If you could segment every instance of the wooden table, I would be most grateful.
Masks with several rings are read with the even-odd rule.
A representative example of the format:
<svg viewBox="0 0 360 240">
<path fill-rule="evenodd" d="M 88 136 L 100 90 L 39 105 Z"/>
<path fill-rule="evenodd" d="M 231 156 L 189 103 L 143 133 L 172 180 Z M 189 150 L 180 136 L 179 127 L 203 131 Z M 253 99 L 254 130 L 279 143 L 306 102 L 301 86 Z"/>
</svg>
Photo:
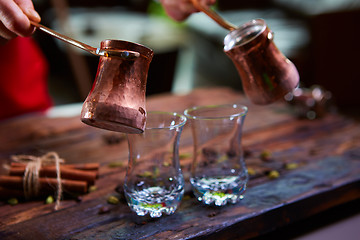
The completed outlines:
<svg viewBox="0 0 360 240">
<path fill-rule="evenodd" d="M 127 164 L 127 138 L 122 134 L 94 128 L 80 122 L 79 117 L 51 118 L 39 115 L 24 116 L 0 123 L 0 163 L 9 163 L 10 156 L 16 154 L 29 154 L 38 155 L 54 150 L 69 163 L 100 163 L 100 176 L 96 183 L 97 190 L 84 195 L 81 201 L 66 199 L 62 201 L 60 210 L 54 211 L 54 204 L 44 204 L 43 200 L 27 201 L 11 206 L 4 201 L 0 204 L 0 239 L 186 239 L 231 239 L 255 237 L 347 202 L 360 198 L 360 123 L 339 114 L 329 114 L 323 118 L 315 120 L 300 120 L 290 114 L 289 107 L 281 103 L 264 106 L 253 105 L 239 93 L 225 88 L 199 89 L 187 95 L 177 96 L 167 94 L 150 97 L 147 101 L 148 110 L 176 111 L 181 112 L 188 107 L 196 105 L 215 104 L 239 102 L 248 105 L 249 109 L 244 128 L 243 145 L 247 152 L 246 162 L 251 174 L 245 197 L 240 203 L 223 207 L 207 207 L 197 202 L 191 193 L 188 179 L 192 150 L 192 139 L 189 127 L 185 126 L 181 139 L 181 163 L 186 182 L 186 192 L 184 198 L 175 214 L 157 219 L 136 216 L 128 207 L 121 192 Z M 119 204 L 112 205 L 106 202 L 109 196 L 116 196 L 121 200 Z M 271 151 L 271 158 L 264 160 L 260 156 L 264 150 Z M 268 173 L 276 169 L 280 174 L 278 178 L 269 178 Z M 100 212 L 103 207 L 109 208 L 105 213 Z M 287 169 L 296 163 L 296 169 Z M 6 170 L 2 169 L 0 174 L 7 174 Z"/>
</svg>

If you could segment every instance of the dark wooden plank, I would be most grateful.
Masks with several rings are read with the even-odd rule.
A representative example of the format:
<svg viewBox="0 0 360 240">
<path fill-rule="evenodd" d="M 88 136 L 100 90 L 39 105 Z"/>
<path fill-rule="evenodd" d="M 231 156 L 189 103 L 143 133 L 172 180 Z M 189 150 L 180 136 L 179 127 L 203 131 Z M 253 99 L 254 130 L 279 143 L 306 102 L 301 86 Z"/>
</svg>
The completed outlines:
<svg viewBox="0 0 360 240">
<path fill-rule="evenodd" d="M 63 200 L 61 210 L 54 212 L 51 205 L 44 205 L 42 201 L 31 201 L 12 206 L 0 202 L 0 239 L 167 239 L 186 239 L 197 238 L 208 239 L 228 239 L 232 237 L 249 237 L 258 235 L 332 207 L 360 197 L 359 189 L 360 173 L 360 123 L 339 115 L 329 115 L 322 119 L 311 121 L 297 119 L 290 115 L 287 107 L 280 103 L 267 106 L 253 106 L 239 93 L 226 89 L 199 89 L 188 95 L 181 96 L 163 95 L 153 97 L 148 100 L 148 110 L 182 111 L 186 108 L 194 105 L 217 104 L 233 102 L 240 102 L 249 106 L 249 113 L 246 120 L 243 144 L 249 153 L 246 158 L 247 166 L 255 170 L 256 174 L 251 176 L 245 199 L 239 203 L 221 208 L 207 207 L 200 204 L 192 197 L 188 180 L 192 149 L 192 140 L 189 127 L 185 127 L 181 140 L 181 153 L 188 156 L 180 160 L 186 180 L 186 195 L 179 208 L 174 215 L 153 220 L 137 216 L 130 211 L 123 198 L 119 205 L 110 205 L 105 201 L 109 195 L 124 196 L 114 190 L 124 181 L 127 159 L 127 142 L 124 135 L 90 127 L 82 124 L 78 118 L 61 118 L 49 119 L 44 116 L 30 116 L 0 123 L 0 153 L 0 163 L 8 162 L 10 155 L 29 153 L 39 154 L 54 150 L 69 163 L 84 162 L 100 162 L 100 178 L 96 181 L 97 190 L 84 196 L 82 201 Z M 271 159 L 264 161 L 259 157 L 264 148 L 272 153 Z M 267 172 L 275 169 L 281 174 L 278 179 L 269 179 Z M 286 163 L 297 163 L 299 167 L 293 170 L 286 169 Z M 100 209 L 105 206 L 109 208 L 109 212 L 100 214 Z M 111 168 L 109 163 L 118 163 L 119 167 Z"/>
<path fill-rule="evenodd" d="M 334 157 L 329 157 L 313 163 L 300 171 L 291 172 L 276 180 L 268 182 L 249 188 L 243 201 L 238 204 L 219 208 L 205 207 L 199 204 L 193 199 L 189 199 L 183 202 L 176 214 L 156 220 L 151 220 L 134 216 L 128 209 L 125 203 L 113 207 L 109 214 L 97 214 L 100 207 L 97 200 L 90 201 L 50 214 L 44 215 L 28 221 L 12 225 L 11 229 L 0 235 L 4 239 L 11 239 L 16 236 L 20 239 L 31 239 L 28 235 L 35 231 L 40 233 L 33 236 L 37 239 L 54 239 L 58 238 L 83 239 L 163 239 L 184 239 L 202 236 L 220 231 L 237 224 L 241 227 L 237 234 L 241 236 L 255 236 L 272 228 L 277 227 L 328 208 L 334 205 L 334 200 L 321 201 L 309 204 L 311 212 L 302 203 L 316 192 L 317 196 L 326 193 L 338 193 L 340 188 L 345 188 L 349 184 L 353 184 L 352 188 L 346 191 L 335 199 L 335 203 L 354 199 L 360 197 L 359 181 L 353 182 L 352 178 L 353 174 L 360 175 L 360 161 L 349 158 L 345 159 Z"/>
</svg>

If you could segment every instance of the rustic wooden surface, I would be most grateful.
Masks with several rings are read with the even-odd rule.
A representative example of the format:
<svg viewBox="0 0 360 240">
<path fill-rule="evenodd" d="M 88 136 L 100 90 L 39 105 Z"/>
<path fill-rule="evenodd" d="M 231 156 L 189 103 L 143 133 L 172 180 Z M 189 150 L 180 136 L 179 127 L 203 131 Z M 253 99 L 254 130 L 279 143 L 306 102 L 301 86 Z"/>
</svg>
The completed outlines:
<svg viewBox="0 0 360 240">
<path fill-rule="evenodd" d="M 81 201 L 72 199 L 63 200 L 60 210 L 53 211 L 54 204 L 46 205 L 43 199 L 23 202 L 12 207 L 6 201 L 0 202 L 0 239 L 192 239 L 235 239 L 255 237 L 285 225 L 310 216 L 343 203 L 360 198 L 360 124 L 354 120 L 337 114 L 329 114 L 324 118 L 310 121 L 297 119 L 291 115 L 288 106 L 281 103 L 264 106 L 251 105 L 241 94 L 225 88 L 200 89 L 183 96 L 159 95 L 147 99 L 148 110 L 176 111 L 181 113 L 185 108 L 197 105 L 230 103 L 239 102 L 249 106 L 249 111 L 245 121 L 243 145 L 247 152 L 246 163 L 252 174 L 244 198 L 240 203 L 219 208 L 203 206 L 193 197 L 187 180 L 185 197 L 175 214 L 157 219 L 136 216 L 128 207 L 122 195 L 122 183 L 124 179 L 127 162 L 127 143 L 125 135 L 90 127 L 80 122 L 79 117 L 57 118 L 49 118 L 45 116 L 24 116 L 8 121 L 0 122 L 0 161 L 2 165 L 8 163 L 11 155 L 18 154 L 28 154 L 39 155 L 54 150 L 69 163 L 85 163 L 100 162 L 100 176 L 96 183 L 96 190 L 83 196 Z M 184 175 L 188 180 L 192 149 L 191 133 L 186 125 L 181 138 L 181 163 Z M 112 205 L 107 202 L 108 196 L 116 196 L 121 199 L 120 204 Z M 269 178 L 267 173 L 276 169 L 281 175 L 275 179 Z M 260 156 L 265 149 L 271 153 L 271 158 L 264 160 Z M 290 169 L 285 167 L 295 163 L 298 168 Z M 6 169 L 1 167 L 0 174 L 7 174 Z M 109 209 L 105 212 L 100 212 L 104 207 Z"/>
</svg>

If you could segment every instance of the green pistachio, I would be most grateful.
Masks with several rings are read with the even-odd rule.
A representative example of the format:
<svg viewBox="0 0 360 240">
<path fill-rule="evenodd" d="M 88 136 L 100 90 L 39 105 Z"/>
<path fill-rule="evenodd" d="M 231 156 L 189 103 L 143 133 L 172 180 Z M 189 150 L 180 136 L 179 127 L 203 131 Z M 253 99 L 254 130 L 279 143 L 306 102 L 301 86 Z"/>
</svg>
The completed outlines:
<svg viewBox="0 0 360 240">
<path fill-rule="evenodd" d="M 97 187 L 95 185 L 91 185 L 93 186 L 90 186 L 88 191 L 91 192 L 93 192 L 97 190 Z"/>
<path fill-rule="evenodd" d="M 18 199 L 16 198 L 12 198 L 8 199 L 8 204 L 12 205 L 13 206 L 18 204 Z"/>
<path fill-rule="evenodd" d="M 248 169 L 247 167 L 248 174 L 251 176 L 255 175 L 256 173 L 255 169 L 254 169 L 250 167 Z"/>
<path fill-rule="evenodd" d="M 110 168 L 115 168 L 119 167 L 120 168 L 124 166 L 123 162 L 111 162 L 113 163 L 109 163 L 108 166 Z"/>
<path fill-rule="evenodd" d="M 291 170 L 295 169 L 299 167 L 297 163 L 287 163 L 285 166 L 285 167 L 287 170 Z"/>
<path fill-rule="evenodd" d="M 114 196 L 109 196 L 107 200 L 108 203 L 111 204 L 115 205 L 119 203 L 120 202 L 118 198 Z"/>
<path fill-rule="evenodd" d="M 52 204 L 54 201 L 53 195 L 52 197 L 51 195 L 47 197 L 45 201 L 45 204 Z"/>
<path fill-rule="evenodd" d="M 274 170 L 273 170 L 268 173 L 268 177 L 271 179 L 275 179 L 279 177 L 280 175 L 280 173 L 278 171 Z"/>
</svg>

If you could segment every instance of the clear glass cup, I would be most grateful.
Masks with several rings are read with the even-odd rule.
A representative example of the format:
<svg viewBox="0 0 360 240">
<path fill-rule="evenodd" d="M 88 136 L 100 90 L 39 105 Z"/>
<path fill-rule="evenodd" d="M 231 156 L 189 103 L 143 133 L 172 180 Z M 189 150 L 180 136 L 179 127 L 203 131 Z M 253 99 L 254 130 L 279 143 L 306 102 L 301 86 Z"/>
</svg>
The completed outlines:
<svg viewBox="0 0 360 240">
<path fill-rule="evenodd" d="M 124 186 L 125 197 L 129 206 L 137 215 L 142 216 L 149 214 L 151 218 L 161 217 L 163 213 L 170 215 L 175 212 L 184 194 L 184 180 L 179 161 L 179 141 L 182 130 L 187 120 L 185 116 L 179 114 L 166 112 L 148 112 L 145 130 L 142 134 L 128 134 L 129 154 L 129 159 Z"/>
<path fill-rule="evenodd" d="M 243 152 L 241 144 L 242 134 L 242 129 L 247 111 L 247 107 L 242 105 L 232 104 L 227 105 L 205 106 L 191 108 L 184 111 L 185 115 L 188 119 L 192 129 L 194 144 L 194 150 L 190 180 L 195 197 L 200 201 L 208 205 L 224 206 L 228 203 L 235 203 L 242 199 L 248 180 L 248 175 L 243 156 Z"/>
</svg>

